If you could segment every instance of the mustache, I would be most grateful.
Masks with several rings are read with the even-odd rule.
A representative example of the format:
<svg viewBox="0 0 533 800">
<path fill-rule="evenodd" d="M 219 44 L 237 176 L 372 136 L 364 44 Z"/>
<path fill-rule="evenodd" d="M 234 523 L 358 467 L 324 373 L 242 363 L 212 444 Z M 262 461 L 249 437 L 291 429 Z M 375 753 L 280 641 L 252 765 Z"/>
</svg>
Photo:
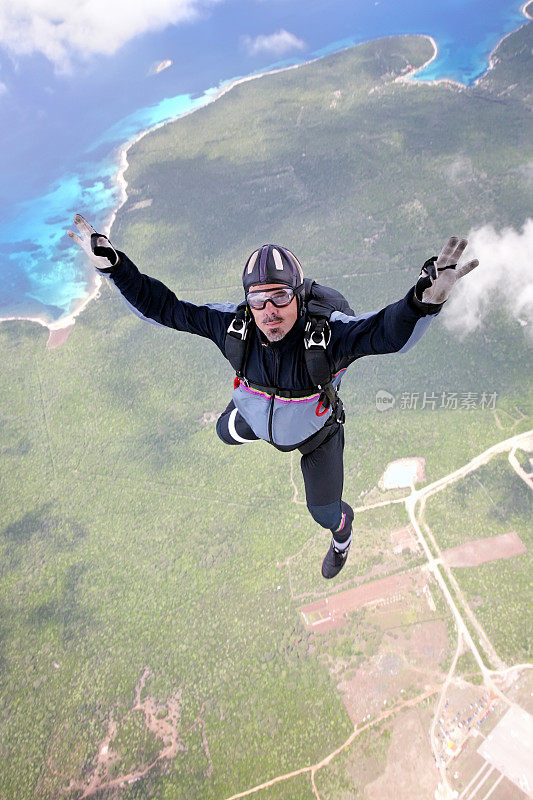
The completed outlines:
<svg viewBox="0 0 533 800">
<path fill-rule="evenodd" d="M 267 323 L 276 322 L 282 322 L 283 320 L 284 319 L 276 314 L 272 314 L 265 316 L 262 320 L 263 324 Z"/>
</svg>

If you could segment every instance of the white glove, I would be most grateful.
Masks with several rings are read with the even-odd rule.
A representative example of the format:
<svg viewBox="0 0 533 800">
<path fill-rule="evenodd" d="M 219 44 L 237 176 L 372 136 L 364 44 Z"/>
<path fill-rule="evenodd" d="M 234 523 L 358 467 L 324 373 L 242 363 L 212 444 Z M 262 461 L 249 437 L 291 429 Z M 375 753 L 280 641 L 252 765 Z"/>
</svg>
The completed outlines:
<svg viewBox="0 0 533 800">
<path fill-rule="evenodd" d="M 429 259 L 423 266 L 415 287 L 415 296 L 421 302 L 432 305 L 440 305 L 446 301 L 456 281 L 463 277 L 480 264 L 477 259 L 472 260 L 458 268 L 458 262 L 467 245 L 467 239 L 458 240 L 457 237 L 452 237 L 442 249 L 439 256 Z"/>
<path fill-rule="evenodd" d="M 74 216 L 74 221 L 81 235 L 79 236 L 71 230 L 68 230 L 68 236 L 80 246 L 85 252 L 94 265 L 101 272 L 110 274 L 117 265 L 119 261 L 119 255 L 106 236 L 98 233 L 93 228 L 79 213 Z"/>
</svg>

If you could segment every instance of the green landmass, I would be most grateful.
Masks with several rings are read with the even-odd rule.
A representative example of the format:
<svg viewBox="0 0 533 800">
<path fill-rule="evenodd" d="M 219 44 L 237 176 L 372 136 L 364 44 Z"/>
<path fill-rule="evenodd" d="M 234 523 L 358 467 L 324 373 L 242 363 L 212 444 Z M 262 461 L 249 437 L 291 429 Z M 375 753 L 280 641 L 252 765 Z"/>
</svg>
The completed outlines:
<svg viewBox="0 0 533 800">
<path fill-rule="evenodd" d="M 147 764 L 164 746 L 162 739 L 142 731 L 134 693 L 146 668 L 151 675 L 145 690 L 162 706 L 180 692 L 179 751 L 133 784 L 100 791 L 99 797 L 218 800 L 319 761 L 346 741 L 353 727 L 315 634 L 307 632 L 290 586 L 287 560 L 299 552 L 297 575 L 301 592 L 325 592 L 319 566 L 329 541 L 294 498 L 289 458 L 261 442 L 249 448 L 227 448 L 216 438 L 213 420 L 231 398 L 232 372 L 212 343 L 141 323 L 106 284 L 59 349 L 46 349 L 46 331 L 27 321 L 0 325 L 3 514 L 0 533 L 0 795 L 8 799 L 80 797 L 94 771 L 110 719 L 121 722 L 115 743 L 124 759 L 111 778 Z M 450 236 L 489 223 L 520 228 L 529 213 L 528 152 L 531 31 L 529 24 L 503 41 L 495 67 L 470 90 L 452 84 L 420 85 L 395 80 L 431 56 L 431 43 L 417 36 L 370 42 L 302 67 L 239 85 L 208 107 L 148 135 L 129 150 L 128 200 L 117 216 L 111 236 L 145 271 L 169 284 L 182 297 L 198 303 L 240 298 L 239 279 L 245 257 L 262 241 L 279 241 L 296 250 L 308 275 L 343 290 L 357 311 L 376 309 L 404 294 L 415 281 L 420 264 Z M 484 325 L 462 340 L 439 321 L 410 354 L 359 360 L 342 381 L 347 414 L 345 495 L 355 505 L 372 495 L 389 460 L 407 456 L 425 457 L 428 483 L 446 475 L 501 439 L 530 429 L 531 384 L 524 372 L 528 347 L 519 323 L 501 310 L 495 297 Z M 426 511 L 443 521 L 437 535 L 464 541 L 454 515 L 468 513 L 473 530 L 482 530 L 489 516 L 498 530 L 524 524 L 525 500 L 515 507 L 502 487 L 495 500 L 505 519 L 451 490 L 431 500 Z M 407 523 L 402 508 L 363 513 L 357 523 L 361 539 L 374 549 L 348 562 L 342 579 L 364 578 L 369 568 L 382 565 L 390 572 L 413 567 L 413 556 L 393 563 L 387 546 L 389 531 Z M 496 392 L 496 408 L 401 408 L 379 413 L 374 400 L 377 389 L 400 393 Z M 506 618 L 495 616 L 490 632 L 504 659 L 522 657 L 524 619 L 516 616 L 507 642 L 509 617 L 522 611 L 511 594 Z M 384 632 L 368 625 L 352 647 L 340 633 L 334 653 L 353 667 L 377 656 Z M 519 557 L 458 578 L 471 594 L 502 576 L 508 587 L 525 579 Z M 356 744 L 370 782 L 386 768 L 387 734 L 376 731 Z M 362 796 L 356 776 L 334 766 L 322 780 L 320 798 L 340 798 L 339 787 Z M 312 795 L 308 774 L 279 784 L 258 796 L 308 800 Z M 493 494 L 502 475 L 514 498 L 522 497 L 519 479 L 496 461 L 486 469 Z M 399 615 L 394 636 L 412 631 L 413 617 Z M 433 584 L 438 613 L 446 606 Z"/>
</svg>

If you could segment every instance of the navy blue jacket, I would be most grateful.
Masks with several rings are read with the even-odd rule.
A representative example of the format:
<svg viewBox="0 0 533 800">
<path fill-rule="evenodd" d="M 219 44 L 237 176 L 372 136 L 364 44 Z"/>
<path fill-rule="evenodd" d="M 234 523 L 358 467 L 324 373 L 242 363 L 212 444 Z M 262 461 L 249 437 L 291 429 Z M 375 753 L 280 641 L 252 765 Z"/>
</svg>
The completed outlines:
<svg viewBox="0 0 533 800">
<path fill-rule="evenodd" d="M 278 342 L 269 342 L 254 325 L 244 371 L 246 381 L 241 381 L 232 395 L 235 406 L 258 437 L 284 449 L 293 447 L 308 439 L 324 426 L 331 414 L 330 408 L 325 414 L 318 415 L 320 394 L 312 382 L 305 364 L 303 339 L 304 319 L 300 318 L 286 336 Z M 415 304 L 412 287 L 404 298 L 378 311 L 351 317 L 336 310 L 330 317 L 331 337 L 326 353 L 334 376 L 333 385 L 338 386 L 344 372 L 351 363 L 362 356 L 407 351 L 416 343 L 427 329 L 435 315 L 427 315 Z M 111 274 L 106 274 L 118 289 L 129 307 L 139 316 L 147 321 L 205 337 L 213 341 L 225 357 L 225 341 L 227 329 L 235 315 L 236 303 L 197 305 L 181 300 L 159 280 L 143 275 L 125 254 L 120 253 L 120 261 Z M 270 387 L 302 393 L 308 390 L 307 396 L 283 397 L 255 389 L 247 383 L 259 386 Z"/>
</svg>

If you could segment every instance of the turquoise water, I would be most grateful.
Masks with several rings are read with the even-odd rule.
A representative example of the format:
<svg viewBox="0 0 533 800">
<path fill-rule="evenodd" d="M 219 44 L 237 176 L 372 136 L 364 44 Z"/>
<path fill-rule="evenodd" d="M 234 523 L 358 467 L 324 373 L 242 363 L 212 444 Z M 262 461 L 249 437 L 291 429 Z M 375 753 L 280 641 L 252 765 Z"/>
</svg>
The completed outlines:
<svg viewBox="0 0 533 800">
<path fill-rule="evenodd" d="M 87 293 L 93 274 L 84 257 L 65 235 L 76 210 L 82 213 L 98 228 L 106 222 L 119 200 L 115 180 L 118 148 L 145 129 L 191 111 L 210 101 L 220 88 L 240 76 L 302 62 L 381 36 L 410 33 L 431 35 L 438 43 L 438 58 L 416 75 L 419 80 L 449 78 L 470 85 L 487 69 L 489 57 L 500 38 L 525 22 L 519 3 L 499 0 L 488 3 L 475 0 L 435 0 L 431 3 L 414 0 L 354 0 L 309 0 L 304 6 L 296 0 L 284 4 L 222 4 L 196 23 L 137 38 L 113 57 L 88 66 L 77 76 L 55 76 L 50 65 L 35 57 L 20 63 L 16 72 L 2 71 L 2 78 L 10 90 L 0 106 L 0 128 L 3 142 L 0 151 L 0 171 L 4 179 L 0 192 L 0 317 L 38 317 L 54 323 L 70 313 Z M 282 28 L 294 33 L 305 45 L 295 56 L 275 62 L 266 54 L 250 57 L 242 43 L 244 37 Z M 177 64 L 157 75 L 148 76 L 150 64 L 179 53 Z"/>
</svg>

